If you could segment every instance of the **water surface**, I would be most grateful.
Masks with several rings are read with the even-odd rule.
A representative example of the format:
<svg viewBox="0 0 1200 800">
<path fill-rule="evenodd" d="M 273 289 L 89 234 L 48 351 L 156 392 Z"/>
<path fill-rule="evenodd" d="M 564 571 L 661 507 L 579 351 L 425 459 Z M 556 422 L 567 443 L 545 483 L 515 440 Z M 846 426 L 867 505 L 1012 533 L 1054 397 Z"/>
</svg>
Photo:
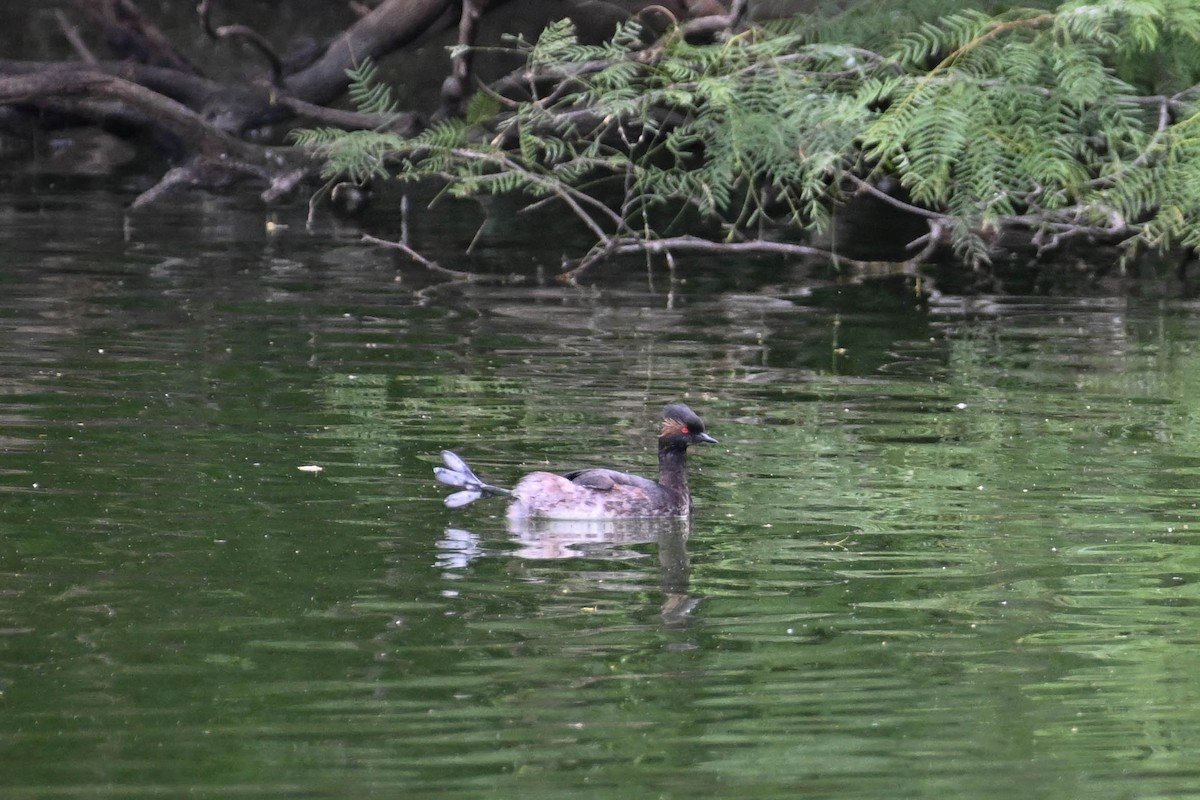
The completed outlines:
<svg viewBox="0 0 1200 800">
<path fill-rule="evenodd" d="M 756 264 L 695 264 L 685 284 L 635 264 L 597 273 L 595 286 L 445 284 L 333 225 L 306 233 L 300 208 L 269 233 L 261 211 L 210 198 L 126 220 L 118 198 L 99 190 L 2 197 L 4 263 L 0 272 L 0 787 L 5 797 L 758 797 L 1119 798 L 1198 795 L 1200 714 L 1196 475 L 1200 474 L 1200 310 L 1195 304 L 1112 297 L 918 297 L 898 286 L 818 284 Z M 608 465 L 653 473 L 653 433 L 662 404 L 682 399 L 701 412 L 720 443 L 692 455 L 697 514 L 691 525 L 508 526 L 498 504 L 448 511 L 430 474 L 440 449 L 451 446 L 494 482 L 511 483 L 526 469 Z M 437 258 L 454 268 L 553 272 L 559 255 L 516 242 L 495 242 L 461 263 L 451 235 Z"/>
</svg>

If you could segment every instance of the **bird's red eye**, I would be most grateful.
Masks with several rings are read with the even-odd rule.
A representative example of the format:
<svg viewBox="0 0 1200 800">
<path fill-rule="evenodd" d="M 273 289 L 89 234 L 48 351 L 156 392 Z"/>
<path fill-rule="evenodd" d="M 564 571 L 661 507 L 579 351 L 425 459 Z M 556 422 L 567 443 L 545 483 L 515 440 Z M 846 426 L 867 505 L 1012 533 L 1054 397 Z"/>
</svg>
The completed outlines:
<svg viewBox="0 0 1200 800">
<path fill-rule="evenodd" d="M 685 434 L 689 432 L 688 428 L 685 426 L 681 426 L 680 431 Z"/>
</svg>

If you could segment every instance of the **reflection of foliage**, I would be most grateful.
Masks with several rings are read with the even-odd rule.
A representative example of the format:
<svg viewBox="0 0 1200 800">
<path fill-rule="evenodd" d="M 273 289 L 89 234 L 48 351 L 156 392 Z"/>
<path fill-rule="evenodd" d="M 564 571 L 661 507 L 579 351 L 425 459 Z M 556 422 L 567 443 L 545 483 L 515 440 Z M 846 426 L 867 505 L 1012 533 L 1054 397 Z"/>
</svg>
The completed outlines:
<svg viewBox="0 0 1200 800">
<path fill-rule="evenodd" d="M 475 119 L 441 122 L 412 140 L 382 132 L 307 131 L 299 139 L 327 158 L 327 171 L 360 180 L 394 174 L 404 180 L 439 177 L 453 197 L 514 193 L 561 202 L 590 229 L 597 244 L 579 263 L 630 250 L 750 249 L 810 255 L 815 249 L 766 238 L 778 225 L 822 231 L 848 190 L 863 191 L 926 218 L 931 232 L 912 244 L 925 255 L 944 240 L 975 262 L 987 261 L 998 231 L 1025 228 L 1043 250 L 1080 236 L 1125 243 L 1127 251 L 1200 245 L 1200 150 L 1193 79 L 1200 70 L 1200 5 L 1193 0 L 1150 0 L 1140 3 L 1067 3 L 1052 11 L 1014 9 L 997 16 L 965 10 L 891 38 L 864 30 L 865 17 L 845 15 L 843 25 L 799 23 L 745 30 L 714 44 L 694 44 L 673 33 L 647 46 L 637 25 L 626 25 L 605 45 L 582 45 L 568 21 L 549 26 L 536 43 L 517 42 L 528 62 L 524 77 L 482 94 L 473 105 Z M 719 226 L 714 239 L 664 235 L 661 218 L 684 208 Z M 355 72 L 354 96 L 374 112 L 391 104 L 369 67 Z M 888 197 L 881 188 L 898 180 L 904 200 Z M 1156 93 L 1129 83 L 1153 73 Z M 871 50 L 842 43 L 848 35 L 879 46 Z"/>
</svg>

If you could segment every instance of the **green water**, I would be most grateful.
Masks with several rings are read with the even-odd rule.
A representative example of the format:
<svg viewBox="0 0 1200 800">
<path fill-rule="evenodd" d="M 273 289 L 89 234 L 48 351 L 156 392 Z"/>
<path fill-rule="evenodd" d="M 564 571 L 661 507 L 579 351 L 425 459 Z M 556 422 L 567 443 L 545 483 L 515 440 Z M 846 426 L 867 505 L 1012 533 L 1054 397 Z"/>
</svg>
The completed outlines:
<svg viewBox="0 0 1200 800">
<path fill-rule="evenodd" d="M 634 267 L 602 276 L 603 288 L 444 286 L 341 230 L 303 231 L 303 209 L 271 236 L 258 212 L 204 199 L 130 223 L 104 193 L 66 195 L 6 203 L 0 299 L 0 794 L 6 798 L 177 797 L 1139 798 L 1200 796 L 1200 511 L 1200 306 L 1113 298 L 935 298 L 924 308 L 898 287 L 805 287 L 758 265 L 728 265 L 679 286 Z M 652 473 L 654 424 L 662 404 L 679 398 L 698 409 L 722 444 L 695 452 L 692 481 L 698 509 L 691 527 L 507 527 L 500 504 L 449 512 L 430 473 L 440 449 L 452 446 L 489 479 L 509 484 L 527 469 L 606 465 Z M 455 268 L 557 261 L 526 249 L 484 251 L 472 265 L 452 262 L 453 242 L 440 259 Z"/>
</svg>

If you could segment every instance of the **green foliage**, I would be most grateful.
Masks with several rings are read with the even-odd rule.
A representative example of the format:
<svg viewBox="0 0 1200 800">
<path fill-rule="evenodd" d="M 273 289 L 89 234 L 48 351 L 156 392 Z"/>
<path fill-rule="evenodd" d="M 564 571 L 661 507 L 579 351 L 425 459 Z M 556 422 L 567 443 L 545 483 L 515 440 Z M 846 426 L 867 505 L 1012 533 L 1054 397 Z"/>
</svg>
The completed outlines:
<svg viewBox="0 0 1200 800">
<path fill-rule="evenodd" d="M 309 149 L 324 160 L 322 173 L 327 177 L 346 175 L 353 181 L 361 183 L 373 178 L 387 177 L 390 173 L 389 163 L 393 153 L 405 145 L 403 138 L 391 133 L 376 131 L 346 131 L 330 128 L 295 130 L 291 137 L 297 146 Z M 376 66 L 369 60 L 346 72 L 351 81 L 347 92 L 362 114 L 386 117 L 395 114 L 399 106 L 389 87 L 378 82 Z"/>
<path fill-rule="evenodd" d="M 326 157 L 328 170 L 363 177 L 391 173 L 404 180 L 436 176 L 457 196 L 521 192 L 535 199 L 557 197 L 597 233 L 601 246 L 623 237 L 659 237 L 661 221 L 684 209 L 718 226 L 724 241 L 753 240 L 773 226 L 821 230 L 852 191 L 898 182 L 902 201 L 936 221 L 964 256 L 986 261 L 995 231 L 1022 226 L 1043 242 L 1077 235 L 1108 235 L 1133 249 L 1200 245 L 1200 115 L 1192 89 L 1200 72 L 1200 0 L 1072 0 L 1054 9 L 1013 7 L 995 14 L 972 8 L 938 15 L 939 4 L 905 4 L 925 11 L 896 26 L 896 10 L 757 27 L 712 44 L 697 45 L 670 33 L 647 49 L 640 28 L 628 24 L 604 45 L 582 44 L 568 20 L 549 25 L 536 43 L 517 41 L 532 76 L 528 99 L 503 101 L 486 93 L 471 104 L 470 124 L 444 122 L 409 140 L 378 133 L 305 132 L 298 140 Z M 367 64 L 353 73 L 352 96 L 362 109 L 380 113 L 396 107 Z"/>
<path fill-rule="evenodd" d="M 323 128 L 298 131 L 292 137 L 296 145 L 310 149 L 318 156 L 324 159 L 322 173 L 327 177 L 346 175 L 353 181 L 361 183 L 374 178 L 388 177 L 391 172 L 390 165 L 394 153 L 407 146 L 407 141 L 395 134 L 372 131 L 355 131 L 347 132 L 336 129 Z"/>
<path fill-rule="evenodd" d="M 348 95 L 360 113 L 384 116 L 396 113 L 398 105 L 389 87 L 377 81 L 377 69 L 373 62 L 369 59 L 352 69 L 347 70 L 346 74 L 350 79 Z"/>
</svg>

